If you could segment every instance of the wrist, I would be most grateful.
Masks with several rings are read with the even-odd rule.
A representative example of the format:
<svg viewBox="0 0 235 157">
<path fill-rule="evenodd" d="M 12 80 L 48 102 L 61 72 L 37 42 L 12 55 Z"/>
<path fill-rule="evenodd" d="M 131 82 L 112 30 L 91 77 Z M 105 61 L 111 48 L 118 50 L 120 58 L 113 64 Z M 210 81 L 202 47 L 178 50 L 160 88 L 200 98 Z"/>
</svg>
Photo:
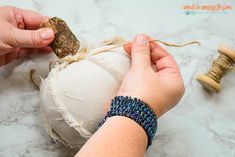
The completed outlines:
<svg viewBox="0 0 235 157">
<path fill-rule="evenodd" d="M 142 127 L 147 135 L 148 139 L 148 146 L 152 145 L 151 144 L 157 129 L 157 119 L 156 115 L 152 109 L 145 103 L 139 99 L 126 96 L 116 96 L 112 101 L 110 109 L 107 113 L 104 119 L 100 122 L 99 126 L 102 126 L 106 121 L 108 119 L 111 117 L 116 116 L 122 116 L 127 117 L 131 119 Z"/>
<path fill-rule="evenodd" d="M 142 143 L 143 147 L 145 148 L 148 142 L 148 139 L 147 134 L 146 134 L 144 129 L 134 121 L 132 119 L 122 116 L 112 116 L 114 117 L 109 117 L 106 121 L 102 127 L 106 128 L 109 127 L 110 129 L 119 131 L 122 136 L 127 140 L 129 144 L 125 143 L 127 144 L 125 145 L 133 144 L 133 141 L 135 141 L 138 143 Z M 121 139 L 119 140 L 123 140 L 125 139 Z M 128 146 L 130 147 L 132 145 Z"/>
<path fill-rule="evenodd" d="M 114 116 L 107 119 L 107 120 L 87 142 L 82 148 L 79 152 L 76 157 L 91 156 L 101 157 L 105 156 L 114 157 L 118 156 L 127 157 L 143 157 L 146 149 L 147 142 L 147 136 L 144 130 L 136 123 L 130 119 L 126 117 L 120 116 Z M 90 150 L 92 151 L 87 151 Z"/>
</svg>

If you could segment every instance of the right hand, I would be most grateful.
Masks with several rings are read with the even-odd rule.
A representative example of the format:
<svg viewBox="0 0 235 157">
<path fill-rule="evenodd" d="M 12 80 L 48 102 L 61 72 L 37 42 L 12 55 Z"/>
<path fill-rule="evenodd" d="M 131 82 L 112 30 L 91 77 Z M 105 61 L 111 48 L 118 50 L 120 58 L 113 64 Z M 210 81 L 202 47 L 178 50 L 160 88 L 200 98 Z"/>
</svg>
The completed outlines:
<svg viewBox="0 0 235 157">
<path fill-rule="evenodd" d="M 166 112 L 175 106 L 180 100 L 184 93 L 184 86 L 180 71 L 177 64 L 171 55 L 154 41 L 148 42 L 153 39 L 146 35 L 141 34 L 135 37 L 131 45 L 125 45 L 124 48 L 127 53 L 131 55 L 132 63 L 131 69 L 126 76 L 123 81 L 119 90 L 118 95 L 128 96 L 135 97 L 140 99 L 149 105 L 155 112 L 158 118 Z"/>
</svg>

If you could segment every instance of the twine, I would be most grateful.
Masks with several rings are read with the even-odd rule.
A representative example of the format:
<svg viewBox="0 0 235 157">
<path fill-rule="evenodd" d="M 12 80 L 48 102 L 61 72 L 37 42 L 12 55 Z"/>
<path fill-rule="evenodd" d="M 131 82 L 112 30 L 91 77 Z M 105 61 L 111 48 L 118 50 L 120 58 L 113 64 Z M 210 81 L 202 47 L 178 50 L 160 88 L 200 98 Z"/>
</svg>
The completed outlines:
<svg viewBox="0 0 235 157">
<path fill-rule="evenodd" d="M 76 55 L 72 56 L 67 56 L 61 59 L 60 59 L 50 62 L 49 67 L 50 71 L 52 69 L 52 65 L 60 64 L 64 62 L 70 64 L 74 62 L 78 62 L 86 58 L 88 54 L 87 53 L 88 50 L 86 49 L 81 49 L 83 50 L 79 50 Z M 132 44 L 132 42 L 128 41 L 124 41 L 120 42 L 121 39 L 114 38 L 110 40 L 119 40 L 118 42 L 120 43 L 116 44 L 115 44 L 111 41 L 105 41 L 108 43 L 102 46 L 109 45 L 110 45 L 110 47 L 106 47 L 102 48 L 98 51 L 94 53 L 90 54 L 90 56 L 96 55 L 101 53 L 109 51 L 114 49 L 117 48 L 127 45 Z M 158 42 L 164 44 L 165 46 L 174 47 L 183 47 L 189 45 L 196 44 L 201 45 L 200 42 L 196 41 L 193 41 L 181 44 L 178 44 L 166 42 L 161 40 L 154 39 L 149 41 L 150 42 Z"/>
<path fill-rule="evenodd" d="M 214 60 L 211 68 L 207 74 L 208 78 L 209 77 L 218 83 L 220 83 L 221 80 L 225 73 L 229 70 L 234 70 L 234 67 L 232 67 L 233 63 L 233 60 L 229 57 L 223 54 L 220 54 L 218 58 L 215 60 Z"/>
<path fill-rule="evenodd" d="M 178 44 L 166 42 L 161 40 L 153 39 L 154 40 L 149 40 L 149 42 L 158 42 L 164 44 L 165 46 L 174 47 L 183 47 L 189 45 L 196 44 L 201 45 L 201 43 L 197 41 L 193 41 L 182 44 Z M 123 46 L 128 45 L 133 43 L 129 41 L 126 41 L 122 43 L 117 45 L 113 45 L 113 47 L 106 48 L 102 50 L 99 52 L 97 52 L 91 55 L 94 55 L 107 51 Z"/>
<path fill-rule="evenodd" d="M 63 58 L 52 61 L 49 64 L 49 68 L 50 70 L 56 65 L 67 63 L 65 66 L 65 67 L 70 64 L 74 62 L 78 62 L 86 58 L 88 54 L 88 49 L 86 48 L 84 48 L 80 50 L 73 56 L 67 56 Z M 114 38 L 106 42 L 106 44 L 102 46 L 108 45 L 111 47 L 105 47 L 96 52 L 91 54 L 91 56 L 99 54 L 117 48 L 122 47 L 122 46 L 131 44 L 133 43 L 129 41 L 125 41 L 120 38 Z M 193 41 L 181 44 L 178 44 L 166 42 L 161 40 L 153 39 L 154 40 L 149 40 L 149 42 L 158 42 L 170 47 L 183 47 L 189 45 L 196 44 L 201 45 L 200 42 L 196 41 Z M 31 81 L 38 90 L 39 88 L 39 84 L 41 83 L 36 83 L 33 78 L 35 71 L 33 68 L 30 72 L 30 79 Z M 115 44 L 116 41 L 119 44 Z"/>
</svg>

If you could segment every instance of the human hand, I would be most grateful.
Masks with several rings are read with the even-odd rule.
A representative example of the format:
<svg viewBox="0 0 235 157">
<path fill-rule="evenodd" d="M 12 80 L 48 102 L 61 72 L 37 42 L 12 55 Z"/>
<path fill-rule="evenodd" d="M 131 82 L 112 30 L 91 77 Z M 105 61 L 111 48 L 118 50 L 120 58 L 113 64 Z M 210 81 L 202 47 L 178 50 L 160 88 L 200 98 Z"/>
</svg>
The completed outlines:
<svg viewBox="0 0 235 157">
<path fill-rule="evenodd" d="M 31 53 L 44 52 L 48 52 L 52 51 L 47 45 L 54 40 L 54 33 L 52 29 L 46 28 L 38 29 L 42 22 L 48 19 L 47 17 L 41 15 L 29 10 L 21 9 L 14 7 L 0 7 L 0 62 L 0 66 L 7 64 L 13 61 L 14 59 L 25 56 L 30 52 Z"/>
<path fill-rule="evenodd" d="M 118 95 L 128 96 L 135 97 L 140 99 L 149 105 L 155 112 L 158 118 L 177 104 L 183 95 L 184 91 L 184 87 L 182 78 L 177 64 L 171 55 L 159 45 L 154 41 L 148 42 L 153 39 L 146 35 L 141 34 L 135 37 L 132 44 L 123 46 L 125 50 L 130 56 L 131 54 L 132 64 L 131 69 L 126 76 L 123 81 L 119 90 Z"/>
</svg>

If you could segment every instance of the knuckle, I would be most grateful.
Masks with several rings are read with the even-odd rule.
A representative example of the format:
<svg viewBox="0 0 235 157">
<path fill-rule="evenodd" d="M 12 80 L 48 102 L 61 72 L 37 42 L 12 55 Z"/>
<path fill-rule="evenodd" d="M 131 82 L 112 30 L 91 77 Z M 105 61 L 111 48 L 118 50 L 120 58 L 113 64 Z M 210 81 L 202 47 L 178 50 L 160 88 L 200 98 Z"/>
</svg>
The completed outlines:
<svg viewBox="0 0 235 157">
<path fill-rule="evenodd" d="M 33 47 L 36 47 L 40 45 L 40 41 L 38 37 L 37 32 L 33 31 L 31 33 L 31 43 Z"/>
<path fill-rule="evenodd" d="M 8 10 L 12 10 L 17 7 L 13 6 L 7 5 L 5 6 L 0 7 L 1 8 Z"/>
<path fill-rule="evenodd" d="M 24 27 L 24 21 L 23 16 L 20 9 L 16 7 L 14 7 L 12 8 L 13 12 L 13 15 L 16 22 L 17 27 L 23 29 Z"/>
<path fill-rule="evenodd" d="M 15 14 L 19 13 L 20 9 L 14 6 L 10 6 L 10 7 L 14 13 Z"/>
<path fill-rule="evenodd" d="M 145 45 L 137 45 L 139 46 L 135 46 L 134 49 L 131 49 L 135 52 L 139 52 L 146 53 L 150 53 L 150 49 L 149 46 Z"/>
<path fill-rule="evenodd" d="M 9 33 L 10 31 L 9 36 L 7 41 L 6 41 L 9 45 L 13 47 L 17 47 L 19 45 L 19 41 L 17 39 L 15 33 L 16 35 L 15 29 L 13 27 L 9 27 Z"/>
<path fill-rule="evenodd" d="M 11 45 L 3 43 L 4 42 L 0 42 L 0 54 L 3 55 L 4 55 L 13 49 L 13 47 Z"/>
<path fill-rule="evenodd" d="M 19 8 L 12 6 L 11 8 L 15 19 L 17 19 L 17 15 L 18 17 L 21 13 Z"/>
<path fill-rule="evenodd" d="M 138 49 L 133 52 L 137 54 L 149 55 L 150 53 L 145 49 Z"/>
</svg>

